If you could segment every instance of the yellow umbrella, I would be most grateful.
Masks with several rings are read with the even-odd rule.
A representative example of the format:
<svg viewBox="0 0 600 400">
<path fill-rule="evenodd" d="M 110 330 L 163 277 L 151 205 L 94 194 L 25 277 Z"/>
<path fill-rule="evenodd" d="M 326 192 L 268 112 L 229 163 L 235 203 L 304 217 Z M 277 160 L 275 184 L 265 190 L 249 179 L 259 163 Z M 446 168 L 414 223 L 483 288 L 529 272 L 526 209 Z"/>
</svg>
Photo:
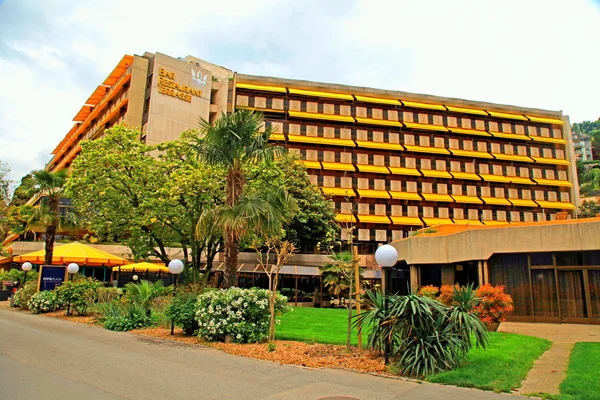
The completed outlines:
<svg viewBox="0 0 600 400">
<path fill-rule="evenodd" d="M 162 264 L 156 264 L 145 262 L 139 262 L 141 263 L 130 264 L 119 267 L 113 267 L 113 272 L 119 271 L 131 271 L 134 269 L 140 272 L 150 270 L 148 271 L 155 272 L 161 271 L 164 272 L 169 272 L 168 268 Z"/>
<path fill-rule="evenodd" d="M 125 259 L 86 245 L 76 242 L 68 244 L 60 245 L 55 247 L 53 252 L 52 265 L 60 265 L 72 263 L 78 263 L 84 266 L 113 266 L 124 265 L 129 262 Z M 45 259 L 45 250 L 42 250 L 13 257 L 13 262 L 19 263 L 28 261 L 37 264 L 43 264 Z"/>
</svg>

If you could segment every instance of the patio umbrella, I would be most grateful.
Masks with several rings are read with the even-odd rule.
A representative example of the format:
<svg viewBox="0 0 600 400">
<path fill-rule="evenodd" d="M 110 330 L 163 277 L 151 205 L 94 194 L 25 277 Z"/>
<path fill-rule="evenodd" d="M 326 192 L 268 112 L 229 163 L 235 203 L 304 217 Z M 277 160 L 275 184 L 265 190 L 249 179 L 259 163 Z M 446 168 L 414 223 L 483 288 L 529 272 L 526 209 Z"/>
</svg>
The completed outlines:
<svg viewBox="0 0 600 400">
<path fill-rule="evenodd" d="M 137 271 L 146 271 L 148 270 L 152 272 L 156 272 L 160 271 L 165 272 L 169 272 L 169 268 L 163 265 L 165 264 L 157 264 L 146 262 L 139 262 L 141 263 L 130 264 L 122 266 L 121 267 L 117 266 L 113 267 L 113 272 L 120 271 L 126 271 L 128 272 L 134 269 Z"/>
<path fill-rule="evenodd" d="M 72 263 L 77 263 L 84 266 L 113 266 L 124 265 L 128 263 L 126 259 L 111 254 L 77 242 L 74 242 L 69 244 L 61 245 L 55 247 L 53 252 L 52 265 L 60 265 Z M 37 264 L 43 264 L 45 257 L 45 250 L 42 250 L 13 257 L 13 262 L 21 263 L 28 261 Z"/>
</svg>

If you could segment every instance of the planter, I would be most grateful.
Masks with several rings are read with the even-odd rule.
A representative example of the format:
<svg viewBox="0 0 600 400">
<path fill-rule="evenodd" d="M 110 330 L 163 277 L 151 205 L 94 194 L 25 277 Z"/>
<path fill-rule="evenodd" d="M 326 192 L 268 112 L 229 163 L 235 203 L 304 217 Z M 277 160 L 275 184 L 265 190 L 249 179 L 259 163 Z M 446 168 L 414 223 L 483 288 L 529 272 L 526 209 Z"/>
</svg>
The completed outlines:
<svg viewBox="0 0 600 400">
<path fill-rule="evenodd" d="M 487 330 L 490 332 L 495 332 L 498 330 L 500 323 L 501 322 L 491 322 L 493 323 L 486 324 Z"/>
</svg>

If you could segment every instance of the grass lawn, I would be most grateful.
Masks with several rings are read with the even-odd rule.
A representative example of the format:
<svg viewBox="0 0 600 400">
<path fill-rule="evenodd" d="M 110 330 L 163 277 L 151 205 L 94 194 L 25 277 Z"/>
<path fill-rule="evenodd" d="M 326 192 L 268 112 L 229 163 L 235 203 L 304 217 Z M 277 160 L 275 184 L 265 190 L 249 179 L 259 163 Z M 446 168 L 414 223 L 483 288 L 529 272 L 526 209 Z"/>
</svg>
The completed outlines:
<svg viewBox="0 0 600 400">
<path fill-rule="evenodd" d="M 576 343 L 570 357 L 567 376 L 560 386 L 561 399 L 567 399 L 588 400 L 600 398 L 600 343 L 586 343 Z"/>
<path fill-rule="evenodd" d="M 525 378 L 533 363 L 550 345 L 549 341 L 543 339 L 521 335 L 500 333 L 491 333 L 490 338 L 490 347 L 485 350 L 475 348 L 471 350 L 466 361 L 457 369 L 432 376 L 428 380 L 432 382 L 497 391 L 509 391 L 520 386 L 521 381 Z M 276 328 L 277 339 L 334 344 L 345 344 L 347 309 L 311 308 L 295 307 L 293 311 L 287 313 L 281 317 L 281 324 Z M 353 345 L 357 343 L 355 330 L 351 338 Z M 363 334 L 363 344 L 367 340 Z"/>
</svg>

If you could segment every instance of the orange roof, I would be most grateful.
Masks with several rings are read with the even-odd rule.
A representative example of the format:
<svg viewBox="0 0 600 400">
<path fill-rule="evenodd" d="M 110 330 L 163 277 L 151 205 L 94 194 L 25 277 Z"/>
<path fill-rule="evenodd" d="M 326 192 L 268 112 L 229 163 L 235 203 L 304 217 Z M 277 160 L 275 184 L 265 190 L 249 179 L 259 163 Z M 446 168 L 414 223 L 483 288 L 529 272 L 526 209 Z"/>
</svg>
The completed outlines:
<svg viewBox="0 0 600 400">
<path fill-rule="evenodd" d="M 57 154 L 58 151 L 68 142 L 70 138 L 75 132 L 79 126 L 80 125 L 79 123 L 75 123 L 71 129 L 58 145 L 56 147 L 51 154 Z"/>
<path fill-rule="evenodd" d="M 133 56 L 129 55 L 124 55 L 123 57 L 117 65 L 105 80 L 102 85 L 109 86 L 113 86 L 126 70 L 133 62 Z"/>
</svg>

